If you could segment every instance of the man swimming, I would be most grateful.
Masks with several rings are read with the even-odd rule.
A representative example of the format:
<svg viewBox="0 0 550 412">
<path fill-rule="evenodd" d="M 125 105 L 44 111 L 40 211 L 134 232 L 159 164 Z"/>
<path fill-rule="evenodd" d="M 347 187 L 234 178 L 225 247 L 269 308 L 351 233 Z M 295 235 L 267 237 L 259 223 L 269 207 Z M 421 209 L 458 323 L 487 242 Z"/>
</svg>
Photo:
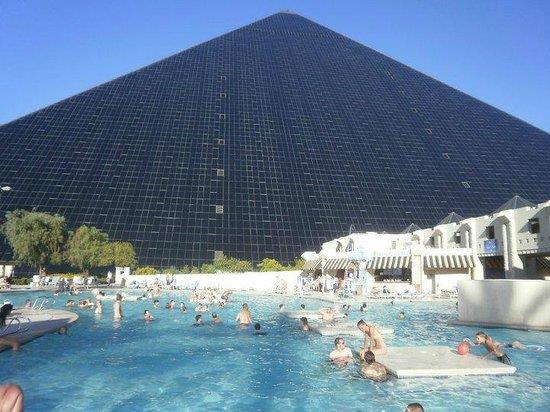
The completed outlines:
<svg viewBox="0 0 550 412">
<path fill-rule="evenodd" d="M 301 329 L 304 331 L 310 331 L 310 327 L 308 321 L 306 317 L 303 317 L 300 319 L 301 323 Z"/>
<path fill-rule="evenodd" d="M 388 374 L 386 369 L 383 365 L 376 361 L 374 353 L 371 351 L 367 351 L 362 354 L 361 360 L 361 374 L 366 378 L 374 381 L 381 382 L 388 380 Z"/>
<path fill-rule="evenodd" d="M 145 310 L 143 315 L 143 319 L 147 322 L 154 320 L 154 319 L 149 310 Z"/>
<path fill-rule="evenodd" d="M 400 311 L 399 315 L 399 319 L 402 320 L 406 319 L 405 318 L 405 313 L 404 311 Z"/>
<path fill-rule="evenodd" d="M 256 335 L 266 335 L 267 333 L 261 327 L 260 323 L 256 323 L 254 326 L 254 330 L 253 334 Z"/>
<path fill-rule="evenodd" d="M 335 342 L 335 348 L 329 355 L 330 360 L 334 363 L 344 366 L 353 361 L 353 356 L 352 352 L 350 348 L 346 347 L 344 339 L 340 337 L 337 337 L 334 342 Z"/>
<path fill-rule="evenodd" d="M 118 294 L 117 292 L 115 300 L 113 304 L 113 317 L 115 320 L 119 320 L 123 317 L 122 306 L 121 301 L 122 303 L 122 296 L 119 292 Z"/>
<path fill-rule="evenodd" d="M 360 308 L 360 311 L 363 312 L 367 311 L 367 306 L 366 302 L 363 302 L 363 303 Z"/>
<path fill-rule="evenodd" d="M 212 313 L 212 319 L 211 324 L 214 325 L 221 324 L 221 320 L 219 316 L 215 313 Z"/>
<path fill-rule="evenodd" d="M 360 351 L 360 356 L 364 356 L 362 354 L 368 350 L 372 351 L 376 355 L 383 355 L 387 354 L 387 347 L 380 333 L 376 327 L 368 324 L 362 319 L 357 323 L 357 327 L 364 333 L 364 344 Z"/>
<path fill-rule="evenodd" d="M 494 340 L 482 331 L 478 331 L 475 336 L 475 340 L 476 344 L 481 344 L 487 349 L 488 353 L 481 357 L 484 359 L 493 354 L 499 362 L 509 365 L 511 365 L 511 361 L 507 355 L 502 349 L 500 344 Z"/>
<path fill-rule="evenodd" d="M 196 327 L 200 326 L 203 326 L 204 324 L 202 319 L 202 315 L 198 314 L 195 317 L 195 323 L 192 325 Z"/>
<path fill-rule="evenodd" d="M 248 305 L 244 303 L 241 310 L 238 314 L 236 318 L 236 320 L 239 324 L 240 325 L 248 325 L 252 324 L 252 320 L 250 311 Z"/>
</svg>

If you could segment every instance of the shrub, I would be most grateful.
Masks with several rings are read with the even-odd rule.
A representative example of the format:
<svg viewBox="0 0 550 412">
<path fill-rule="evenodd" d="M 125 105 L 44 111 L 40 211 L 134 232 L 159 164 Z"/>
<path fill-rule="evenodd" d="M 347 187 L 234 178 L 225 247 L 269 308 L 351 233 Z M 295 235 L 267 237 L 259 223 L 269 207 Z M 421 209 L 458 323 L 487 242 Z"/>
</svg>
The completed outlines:
<svg viewBox="0 0 550 412">
<path fill-rule="evenodd" d="M 261 272 L 281 271 L 286 269 L 283 265 L 276 260 L 271 258 L 265 258 L 257 265 Z"/>
<path fill-rule="evenodd" d="M 158 272 L 156 268 L 149 266 L 145 266 L 143 267 L 139 267 L 134 271 L 134 275 L 153 275 L 158 274 Z"/>
<path fill-rule="evenodd" d="M 28 277 L 14 277 L 10 278 L 10 284 L 15 285 L 29 285 L 32 280 L 32 278 Z"/>
</svg>

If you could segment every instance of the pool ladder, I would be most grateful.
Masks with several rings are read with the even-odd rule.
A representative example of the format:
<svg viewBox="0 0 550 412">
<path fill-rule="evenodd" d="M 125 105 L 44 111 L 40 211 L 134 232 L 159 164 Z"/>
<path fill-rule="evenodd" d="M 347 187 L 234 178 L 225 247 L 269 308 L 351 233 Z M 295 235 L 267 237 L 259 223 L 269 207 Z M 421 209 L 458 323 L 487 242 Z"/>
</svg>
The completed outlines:
<svg viewBox="0 0 550 412">
<path fill-rule="evenodd" d="M 49 303 L 49 297 L 47 296 L 38 296 L 40 297 L 36 298 L 32 306 L 32 309 L 40 310 L 44 309 L 44 306 Z"/>
</svg>

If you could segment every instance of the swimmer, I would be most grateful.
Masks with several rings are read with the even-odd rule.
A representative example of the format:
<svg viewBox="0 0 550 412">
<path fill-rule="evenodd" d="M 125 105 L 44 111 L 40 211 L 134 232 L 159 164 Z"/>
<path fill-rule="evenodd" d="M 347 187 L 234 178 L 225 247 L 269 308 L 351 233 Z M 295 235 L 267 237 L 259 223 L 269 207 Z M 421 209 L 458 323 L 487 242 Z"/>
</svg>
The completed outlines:
<svg viewBox="0 0 550 412">
<path fill-rule="evenodd" d="M 405 313 L 404 311 L 400 311 L 399 315 L 399 319 L 402 320 L 406 319 L 405 318 Z"/>
<path fill-rule="evenodd" d="M 203 326 L 204 324 L 202 319 L 202 315 L 198 314 L 195 317 L 195 323 L 192 325 L 196 327 L 200 326 Z"/>
<path fill-rule="evenodd" d="M 182 313 L 186 313 L 187 311 L 187 309 L 184 303 L 185 302 L 180 302 L 180 310 Z"/>
<path fill-rule="evenodd" d="M 66 306 L 67 307 L 74 307 L 75 305 L 75 304 L 74 300 L 70 299 L 68 301 L 67 299 Z"/>
<path fill-rule="evenodd" d="M 32 303 L 31 299 L 26 299 L 24 306 L 26 308 L 30 308 L 32 307 Z"/>
<path fill-rule="evenodd" d="M 174 300 L 170 300 L 166 305 L 165 308 L 170 310 L 174 309 L 175 305 L 175 301 Z"/>
<path fill-rule="evenodd" d="M 376 361 L 374 353 L 370 351 L 366 351 L 361 358 L 361 373 L 363 377 L 374 381 L 381 382 L 388 380 L 388 374 L 385 366 Z"/>
<path fill-rule="evenodd" d="M 154 319 L 149 310 L 145 310 L 143 314 L 143 319 L 148 322 L 154 320 Z"/>
<path fill-rule="evenodd" d="M 279 311 L 283 311 L 284 309 L 284 304 L 279 304 Z"/>
<path fill-rule="evenodd" d="M 261 327 L 260 323 L 256 323 L 254 326 L 254 330 L 253 334 L 256 335 L 266 335 L 267 333 Z"/>
<path fill-rule="evenodd" d="M 153 303 L 153 305 L 155 308 L 159 308 L 160 307 L 160 303 L 158 299 L 155 299 Z"/>
<path fill-rule="evenodd" d="M 305 308 L 305 304 L 301 304 L 300 307 L 301 310 L 305 310 L 306 306 Z"/>
<path fill-rule="evenodd" d="M 353 361 L 353 356 L 352 352 L 350 348 L 346 347 L 344 339 L 340 337 L 337 337 L 334 342 L 335 342 L 335 348 L 329 355 L 330 360 L 334 363 L 344 366 Z"/>
<path fill-rule="evenodd" d="M 24 397 L 23 393 L 21 389 L 18 385 L 12 384 L 4 384 L 0 386 L 0 411 L 13 412 L 23 412 L 24 408 Z"/>
<path fill-rule="evenodd" d="M 368 324 L 362 319 L 357 323 L 357 327 L 364 333 L 364 346 L 360 350 L 360 356 L 363 356 L 363 353 L 367 351 L 372 351 L 376 355 L 383 355 L 387 354 L 387 347 L 380 333 L 376 327 Z"/>
<path fill-rule="evenodd" d="M 305 317 L 303 317 L 300 319 L 301 323 L 301 329 L 304 331 L 310 331 L 310 327 L 308 321 L 309 320 Z"/>
<path fill-rule="evenodd" d="M 12 346 L 11 347 L 13 351 L 19 351 L 20 347 L 20 345 L 18 341 L 12 338 L 11 338 L 4 336 L 5 337 L 0 337 L 0 345 Z"/>
<path fill-rule="evenodd" d="M 405 412 L 424 412 L 424 410 L 423 406 L 419 403 L 411 403 L 406 407 Z"/>
<path fill-rule="evenodd" d="M 511 361 L 507 355 L 502 349 L 500 344 L 494 340 L 482 331 L 478 331 L 475 336 L 475 340 L 476 344 L 481 344 L 487 349 L 488 353 L 480 358 L 484 359 L 493 354 L 499 362 L 509 365 L 511 365 Z"/>
<path fill-rule="evenodd" d="M 66 335 L 68 331 L 68 328 L 66 326 L 62 326 L 58 331 L 57 333 L 60 335 Z"/>
<path fill-rule="evenodd" d="M 391 306 L 394 306 L 394 301 L 392 301 L 394 300 L 390 301 Z"/>
<path fill-rule="evenodd" d="M 212 319 L 211 323 L 212 325 L 216 325 L 221 323 L 221 319 L 220 318 L 216 313 L 212 313 Z"/>
<path fill-rule="evenodd" d="M 367 310 L 367 303 L 365 302 L 364 301 L 360 308 L 361 313 L 362 312 L 366 312 Z"/>
<path fill-rule="evenodd" d="M 236 318 L 236 320 L 239 324 L 240 325 L 248 325 L 252 324 L 252 319 L 250 311 L 248 305 L 244 303 L 241 310 L 238 314 Z"/>
<path fill-rule="evenodd" d="M 122 296 L 119 292 L 118 294 L 117 292 L 115 300 L 113 304 L 113 313 L 114 311 L 113 317 L 115 320 L 119 320 L 123 317 L 122 306 Z"/>
<path fill-rule="evenodd" d="M 98 300 L 96 301 L 95 314 L 102 314 L 103 312 L 103 305 L 101 300 Z"/>
</svg>

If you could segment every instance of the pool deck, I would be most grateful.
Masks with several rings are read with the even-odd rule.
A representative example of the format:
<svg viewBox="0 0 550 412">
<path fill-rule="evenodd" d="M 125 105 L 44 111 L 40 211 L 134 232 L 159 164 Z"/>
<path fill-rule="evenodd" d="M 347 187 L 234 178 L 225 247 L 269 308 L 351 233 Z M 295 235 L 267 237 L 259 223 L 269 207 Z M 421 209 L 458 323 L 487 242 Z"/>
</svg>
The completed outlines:
<svg viewBox="0 0 550 412">
<path fill-rule="evenodd" d="M 444 346 L 419 346 L 415 347 L 390 347 L 387 355 L 378 355 L 376 360 L 386 366 L 389 372 L 398 378 L 433 377 L 463 376 L 470 375 L 508 375 L 516 372 L 516 368 L 494 360 L 482 359 L 477 356 L 471 354 L 465 355 L 459 355 L 448 347 Z"/>
<path fill-rule="evenodd" d="M 333 323 L 335 324 L 320 325 L 310 326 L 311 330 L 324 336 L 340 336 L 342 335 L 347 336 L 364 337 L 364 333 L 357 328 L 356 324 L 348 323 Z M 375 325 L 381 334 L 394 334 L 394 329 L 392 328 L 380 326 Z"/>
</svg>

